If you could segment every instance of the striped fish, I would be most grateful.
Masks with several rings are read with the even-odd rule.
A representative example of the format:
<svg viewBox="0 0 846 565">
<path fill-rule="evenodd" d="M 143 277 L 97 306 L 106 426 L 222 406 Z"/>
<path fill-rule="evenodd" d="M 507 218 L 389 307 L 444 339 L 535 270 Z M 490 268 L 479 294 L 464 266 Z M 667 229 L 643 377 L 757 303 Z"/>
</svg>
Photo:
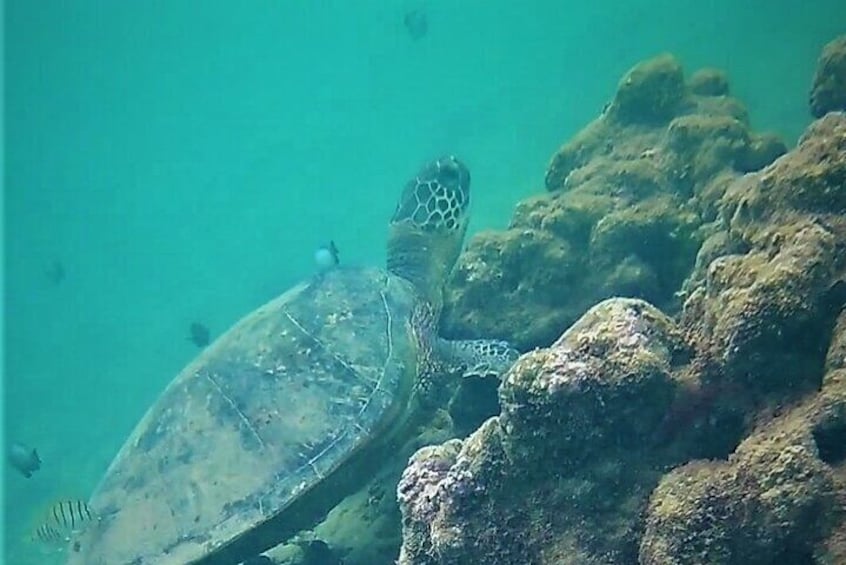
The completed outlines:
<svg viewBox="0 0 846 565">
<path fill-rule="evenodd" d="M 44 520 L 35 530 L 33 537 L 38 540 L 51 544 L 69 542 L 71 534 L 77 532 L 82 525 L 95 519 L 94 515 L 85 501 L 74 498 L 74 500 L 61 500 L 50 507 Z"/>
</svg>

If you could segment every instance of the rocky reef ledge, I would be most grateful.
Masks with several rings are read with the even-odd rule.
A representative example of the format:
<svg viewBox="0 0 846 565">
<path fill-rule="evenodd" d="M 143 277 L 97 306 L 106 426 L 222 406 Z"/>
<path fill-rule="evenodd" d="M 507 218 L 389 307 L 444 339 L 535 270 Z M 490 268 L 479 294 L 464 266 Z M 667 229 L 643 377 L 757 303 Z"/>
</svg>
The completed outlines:
<svg viewBox="0 0 846 565">
<path fill-rule="evenodd" d="M 460 259 L 448 287 L 444 329 L 448 336 L 498 335 L 526 349 L 549 344 L 592 305 L 605 298 L 622 295 L 640 297 L 671 313 L 679 308 L 676 292 L 693 267 L 701 243 L 713 230 L 723 192 L 743 174 L 761 169 L 786 151 L 786 145 L 774 134 L 752 132 L 746 107 L 730 95 L 727 77 L 717 69 L 703 69 L 685 80 L 681 64 L 668 54 L 637 65 L 621 79 L 617 92 L 603 113 L 554 154 L 546 175 L 546 193 L 519 203 L 507 231 L 489 231 L 476 236 Z M 490 296 L 497 296 L 497 311 L 489 309 Z"/>
<path fill-rule="evenodd" d="M 608 108 L 554 156 L 546 175 L 547 193 L 519 204 L 508 230 L 477 235 L 463 256 L 449 286 L 445 331 L 452 336 L 495 335 L 513 340 L 528 350 L 505 376 L 498 392 L 501 411 L 468 436 L 418 450 L 402 475 L 397 492 L 402 515 L 401 565 L 512 564 L 693 564 L 846 563 L 846 116 L 822 94 L 812 94 L 812 113 L 820 115 L 790 152 L 774 135 L 751 132 L 745 107 L 729 95 L 728 80 L 717 70 L 699 71 L 685 81 L 680 64 L 669 55 L 636 65 L 623 79 Z M 843 38 L 826 48 L 814 85 L 830 85 L 843 78 L 842 66 L 834 63 Z"/>
</svg>

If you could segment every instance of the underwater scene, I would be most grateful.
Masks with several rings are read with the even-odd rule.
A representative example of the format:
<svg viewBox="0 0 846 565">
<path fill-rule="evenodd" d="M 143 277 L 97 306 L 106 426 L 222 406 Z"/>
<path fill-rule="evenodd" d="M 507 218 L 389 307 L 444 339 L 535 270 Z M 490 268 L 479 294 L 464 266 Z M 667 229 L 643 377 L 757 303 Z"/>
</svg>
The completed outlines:
<svg viewBox="0 0 846 565">
<path fill-rule="evenodd" d="M 12 565 L 691 565 L 846 565 L 846 2 L 782 2 L 415 0 L 343 2 L 74 2 L 10 0 L 4 4 L 3 377 L 3 562 Z"/>
</svg>

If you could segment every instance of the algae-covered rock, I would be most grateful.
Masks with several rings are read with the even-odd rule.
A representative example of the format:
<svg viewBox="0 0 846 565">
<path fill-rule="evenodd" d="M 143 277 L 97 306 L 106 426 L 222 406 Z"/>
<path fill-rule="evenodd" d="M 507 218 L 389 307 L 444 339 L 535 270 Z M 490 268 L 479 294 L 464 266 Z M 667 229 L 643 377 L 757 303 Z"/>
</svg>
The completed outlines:
<svg viewBox="0 0 846 565">
<path fill-rule="evenodd" d="M 500 389 L 501 423 L 506 433 L 506 448 L 512 458 L 528 469 L 542 469 L 548 465 L 561 472 L 561 466 L 575 466 L 614 447 L 629 446 L 654 435 L 672 401 L 677 384 L 672 375 L 673 367 L 688 359 L 689 353 L 679 332 L 671 320 L 655 308 L 643 301 L 627 299 L 612 299 L 601 303 L 591 309 L 550 347 L 525 354 L 506 376 Z"/>
<path fill-rule="evenodd" d="M 458 453 L 462 446 L 461 440 L 452 440 L 440 445 L 426 447 L 418 451 L 410 460 L 397 487 L 397 496 L 402 508 L 403 540 L 400 556 L 400 563 L 426 563 L 425 556 L 436 552 L 434 546 L 438 541 L 431 536 L 441 508 L 441 491 L 449 469 L 455 464 Z"/>
<path fill-rule="evenodd" d="M 722 203 L 724 217 L 730 221 L 736 213 L 739 221 L 756 220 L 760 222 L 778 220 L 778 216 L 788 212 L 813 213 L 828 216 L 842 216 L 846 210 L 846 189 L 843 184 L 846 177 L 846 163 L 843 158 L 846 153 L 846 113 L 834 112 L 810 125 L 800 139 L 797 147 L 788 157 L 776 161 L 756 175 L 751 175 L 737 183 Z"/>
<path fill-rule="evenodd" d="M 808 371 L 809 367 L 818 367 L 825 350 L 826 338 L 831 321 L 830 302 L 828 292 L 831 287 L 837 248 L 834 238 L 818 226 L 810 224 L 801 226 L 785 240 L 781 248 L 718 258 L 710 263 L 706 284 L 706 299 L 708 306 L 704 317 L 697 320 L 705 325 L 713 347 L 717 350 L 728 374 L 761 393 L 819 386 L 820 370 Z"/>
<path fill-rule="evenodd" d="M 402 564 L 525 563 L 806 563 L 840 563 L 846 555 L 846 376 L 844 304 L 846 300 L 846 219 L 841 208 L 844 115 L 831 114 L 810 127 L 797 148 L 760 171 L 746 176 L 721 174 L 728 182 L 699 196 L 712 199 L 715 220 L 696 229 L 704 241 L 687 292 L 681 327 L 644 301 L 617 298 L 596 304 L 549 347 L 527 352 L 506 375 L 498 391 L 502 412 L 440 459 L 437 473 L 426 474 L 429 488 L 415 491 L 413 484 L 425 467 L 418 459 L 406 470 L 400 500 L 404 518 Z M 624 255 L 625 242 L 646 237 L 635 203 L 631 218 L 614 205 L 616 196 L 598 188 L 601 172 L 588 162 L 568 174 L 567 189 L 522 205 L 514 219 L 527 226 L 533 242 L 542 237 L 580 243 L 614 258 L 603 271 L 603 262 L 591 256 L 584 262 L 605 274 L 637 272 L 643 251 Z M 631 200 L 646 195 L 653 218 L 679 217 L 659 213 L 660 182 L 624 192 Z M 571 204 L 570 193 L 592 199 L 594 215 Z M 517 287 L 525 280 L 502 271 L 501 279 Z"/>
<path fill-rule="evenodd" d="M 779 157 L 787 152 L 787 147 L 784 141 L 778 136 L 772 133 L 764 133 L 762 134 L 753 134 L 750 139 L 745 151 L 740 155 L 735 163 L 735 167 L 741 172 L 753 172 L 761 169 L 773 162 Z"/>
<path fill-rule="evenodd" d="M 841 311 L 837 319 L 832 333 L 833 335 L 826 357 L 825 368 L 828 373 L 837 369 L 846 369 L 846 311 Z"/>
<path fill-rule="evenodd" d="M 694 94 L 702 96 L 727 96 L 729 93 L 729 84 L 727 75 L 721 69 L 707 68 L 695 72 L 690 78 L 688 84 L 690 91 Z"/>
<path fill-rule="evenodd" d="M 750 142 L 750 134 L 745 124 L 730 116 L 694 115 L 676 117 L 668 126 L 666 143 L 669 148 L 688 162 L 694 182 L 709 178 L 727 165 L 736 168 L 737 164 L 746 153 Z"/>
<path fill-rule="evenodd" d="M 699 245 L 704 237 L 701 226 L 717 220 L 720 199 L 729 185 L 744 173 L 766 165 L 785 151 L 784 145 L 774 135 L 751 132 L 745 106 L 729 96 L 726 76 L 712 69 L 699 72 L 686 85 L 680 63 L 667 54 L 636 66 L 623 79 L 611 106 L 554 154 L 546 175 L 547 193 L 518 203 L 508 230 L 478 234 L 461 257 L 447 287 L 443 329 L 448 337 L 498 336 L 512 341 L 523 349 L 548 345 L 570 324 L 595 303 L 615 295 L 644 299 L 669 312 L 678 308 L 676 294 L 693 267 Z"/>
<path fill-rule="evenodd" d="M 574 301 L 574 294 L 581 291 L 579 277 L 586 269 L 585 257 L 567 240 L 558 238 L 548 230 L 527 228 L 496 232 L 486 232 L 477 236 L 472 244 L 462 256 L 452 275 L 450 289 L 447 293 L 449 300 L 445 314 L 447 319 L 461 312 L 460 330 L 446 321 L 448 335 L 474 335 L 478 328 L 485 328 L 495 336 L 506 337 L 519 347 L 526 348 L 537 341 L 554 339 L 557 330 L 581 313 L 572 304 L 582 305 L 582 301 Z M 551 266 L 545 269 L 525 268 L 533 263 Z M 523 309 L 515 309 L 516 305 L 524 305 Z"/>
<path fill-rule="evenodd" d="M 846 554 L 846 529 L 842 512 L 846 505 L 846 392 L 843 375 L 843 312 L 846 301 L 846 183 L 846 115 L 831 112 L 808 128 L 795 149 L 760 171 L 732 181 L 716 203 L 724 230 L 713 232 L 701 249 L 689 286 L 683 321 L 700 354 L 715 362 L 711 385 L 728 386 L 745 405 L 746 421 L 766 420 L 767 413 L 784 413 L 744 441 L 726 464 L 694 463 L 668 476 L 655 493 L 641 548 L 642 563 L 746 563 L 805 562 L 840 563 Z M 783 405 L 799 400 L 801 404 L 785 412 Z"/>
<path fill-rule="evenodd" d="M 632 124 L 643 123 L 649 124 L 667 122 L 675 113 L 685 98 L 685 85 L 682 67 L 672 55 L 666 54 L 637 65 L 626 74 L 619 83 L 617 92 L 609 110 L 611 116 L 622 123 Z"/>
<path fill-rule="evenodd" d="M 685 318 L 721 361 L 725 378 L 743 383 L 744 389 L 761 394 L 792 394 L 820 386 L 823 360 L 834 319 L 846 297 L 846 216 L 846 115 L 832 113 L 809 127 L 796 149 L 759 172 L 734 181 L 717 204 L 727 229 L 722 235 L 712 234 L 710 246 L 703 246 L 689 285 L 701 292 L 691 292 L 685 307 Z M 719 241 L 719 249 L 710 248 Z"/>
<path fill-rule="evenodd" d="M 638 519 L 665 461 L 648 453 L 657 430 L 661 427 L 679 384 L 676 372 L 691 355 L 678 327 L 656 308 L 640 300 L 611 299 L 594 307 L 550 347 L 525 354 L 508 374 L 500 388 L 501 415 L 487 421 L 466 440 L 422 449 L 413 457 L 397 490 L 403 514 L 403 546 L 399 563 L 405 564 L 582 564 L 634 561 L 638 547 Z"/>
<path fill-rule="evenodd" d="M 810 94 L 810 108 L 813 116 L 819 118 L 831 111 L 846 111 L 846 35 L 837 38 L 829 43 L 824 47 L 819 59 Z"/>
<path fill-rule="evenodd" d="M 670 563 L 677 564 L 717 563 L 721 564 L 816 563 L 841 563 L 846 555 L 846 384 L 846 372 L 840 368 L 827 372 L 820 391 L 806 396 L 805 400 L 774 418 L 761 420 L 757 430 L 741 443 L 727 461 L 693 461 L 667 474 L 652 494 L 646 518 L 646 528 L 640 546 L 640 562 L 645 565 Z M 831 347 L 836 349 L 839 339 L 834 340 Z"/>
<path fill-rule="evenodd" d="M 831 466 L 836 486 L 838 513 L 834 520 L 839 520 L 831 533 L 817 549 L 818 563 L 831 564 L 846 563 L 846 366 L 846 359 L 843 355 L 846 342 L 846 308 L 841 312 L 827 356 L 827 371 L 823 381 L 822 389 L 809 410 L 808 419 L 810 423 L 814 440 L 817 445 L 820 459 Z"/>
<path fill-rule="evenodd" d="M 834 480 L 830 468 L 818 458 L 816 444 L 806 430 L 792 428 L 795 424 L 788 419 L 771 425 L 772 429 L 752 436 L 743 442 L 727 462 L 693 462 L 666 475 L 652 494 L 647 514 L 646 529 L 640 545 L 640 563 L 647 565 L 716 563 L 728 564 L 808 563 L 815 545 L 827 535 L 836 521 L 838 511 Z"/>
</svg>

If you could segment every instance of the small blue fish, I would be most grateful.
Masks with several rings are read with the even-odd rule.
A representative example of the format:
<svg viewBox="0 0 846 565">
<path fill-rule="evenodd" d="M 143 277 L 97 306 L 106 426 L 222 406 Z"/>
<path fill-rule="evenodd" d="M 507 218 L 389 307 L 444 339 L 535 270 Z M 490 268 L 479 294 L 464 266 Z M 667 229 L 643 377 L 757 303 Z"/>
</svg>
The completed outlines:
<svg viewBox="0 0 846 565">
<path fill-rule="evenodd" d="M 315 252 L 314 256 L 317 267 L 320 272 L 325 272 L 335 267 L 339 264 L 339 253 L 334 241 L 330 241 L 328 245 L 320 246 Z"/>
<path fill-rule="evenodd" d="M 210 343 L 210 332 L 207 326 L 199 322 L 193 322 L 189 327 L 189 334 L 187 338 L 190 341 L 198 348 L 203 348 Z"/>
<path fill-rule="evenodd" d="M 426 13 L 423 9 L 411 9 L 405 13 L 403 20 L 404 25 L 408 34 L 412 40 L 417 41 L 425 37 L 428 31 L 428 19 Z"/>
<path fill-rule="evenodd" d="M 7 455 L 7 459 L 11 465 L 27 478 L 31 478 L 32 474 L 36 471 L 40 469 L 41 461 L 36 449 L 28 447 L 18 442 L 15 442 L 10 445 Z"/>
</svg>

